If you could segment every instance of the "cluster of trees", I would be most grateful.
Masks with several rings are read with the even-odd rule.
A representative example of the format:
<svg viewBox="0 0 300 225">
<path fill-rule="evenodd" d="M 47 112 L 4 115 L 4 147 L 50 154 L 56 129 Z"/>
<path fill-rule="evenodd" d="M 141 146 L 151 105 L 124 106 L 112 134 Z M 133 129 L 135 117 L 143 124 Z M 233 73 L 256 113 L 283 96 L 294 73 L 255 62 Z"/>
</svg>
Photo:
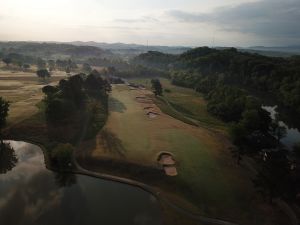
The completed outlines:
<svg viewBox="0 0 300 225">
<path fill-rule="evenodd" d="M 290 109 L 299 113 L 300 109 L 300 56 L 289 57 L 289 58 L 268 57 L 256 54 L 252 54 L 243 52 L 239 52 L 234 48 L 222 50 L 212 49 L 205 47 L 191 50 L 181 55 L 178 61 L 176 71 L 172 76 L 174 84 L 190 87 L 200 91 L 208 92 L 212 88 L 219 82 L 230 85 L 236 85 L 240 87 L 267 93 L 272 93 L 280 104 Z"/>
<path fill-rule="evenodd" d="M 78 67 L 76 63 L 70 59 L 66 60 L 61 60 L 59 59 L 55 61 L 54 60 L 50 60 L 48 61 L 49 67 L 49 69 L 50 71 L 55 69 L 64 70 L 67 72 L 70 71 L 77 69 Z"/>
<path fill-rule="evenodd" d="M 24 55 L 17 53 L 11 53 L 7 54 L 0 54 L 2 60 L 6 65 L 7 67 L 11 65 L 17 66 L 20 69 L 25 71 L 29 69 L 32 66 L 29 66 L 33 64 L 37 65 L 38 70 L 41 70 L 48 69 L 50 72 L 57 69 L 64 71 L 66 71 L 66 73 L 70 73 L 72 71 L 76 70 L 78 67 L 76 63 L 70 59 L 66 60 L 61 60 L 59 59 L 55 60 L 51 59 L 47 61 L 39 57 L 29 56 Z M 91 71 L 86 71 L 89 72 Z"/>
<path fill-rule="evenodd" d="M 49 142 L 53 143 L 49 153 L 49 157 L 53 166 L 63 169 L 67 168 L 71 168 L 72 164 L 73 145 L 80 140 L 93 137 L 105 123 L 108 112 L 108 94 L 111 90 L 110 84 L 107 80 L 103 79 L 97 71 L 92 71 L 89 75 L 83 74 L 84 73 L 71 76 L 67 79 L 62 79 L 57 86 L 52 86 L 50 85 L 44 86 L 42 90 L 45 95 L 43 102 L 48 129 Z"/>
<path fill-rule="evenodd" d="M 172 64 L 178 59 L 178 55 L 166 54 L 160 52 L 154 51 L 149 51 L 149 52 L 141 54 L 133 59 L 131 62 L 133 64 L 142 65 L 148 67 L 163 69 L 173 68 L 172 67 L 173 65 Z"/>
<path fill-rule="evenodd" d="M 142 77 L 148 77 L 146 78 L 153 77 L 169 77 L 169 73 L 164 70 L 159 69 L 155 68 L 146 67 L 141 65 L 133 65 L 127 70 L 116 70 L 115 75 L 119 77 L 127 78 Z"/>
<path fill-rule="evenodd" d="M 14 149 L 10 146 L 10 144 L 4 142 L 3 139 L 2 134 L 2 130 L 6 124 L 6 120 L 8 115 L 9 107 L 9 102 L 0 97 L 0 174 L 5 173 L 9 171 L 13 168 L 14 168 L 18 160 L 15 153 Z"/>
<path fill-rule="evenodd" d="M 49 121 L 58 121 L 63 120 L 75 113 L 81 111 L 86 111 L 91 100 L 92 99 L 97 99 L 98 102 L 100 102 L 105 112 L 107 109 L 107 93 L 111 90 L 110 84 L 99 76 L 96 76 L 92 73 L 87 76 L 84 74 L 79 74 L 72 76 L 66 80 L 64 79 L 60 81 L 58 86 L 52 86 L 48 85 L 43 88 L 43 91 L 46 96 L 44 100 L 46 107 L 46 116 Z"/>
<path fill-rule="evenodd" d="M 108 50 L 104 50 L 97 47 L 89 46 L 77 46 L 69 44 L 52 43 L 22 42 L 0 42 L 0 47 L 1 51 L 5 54 L 10 54 L 8 53 L 16 52 L 25 55 L 47 59 L 60 58 L 75 58 L 78 60 L 85 60 L 91 57 L 103 57 L 109 58 L 114 55 Z"/>
<path fill-rule="evenodd" d="M 130 66 L 127 62 L 121 59 L 116 58 L 116 59 L 109 58 L 105 58 L 97 57 L 99 58 L 92 57 L 94 58 L 89 58 L 87 61 L 87 63 L 93 66 L 106 67 L 114 67 L 119 70 L 128 70 Z"/>
<path fill-rule="evenodd" d="M 30 64 L 35 63 L 36 61 L 35 57 L 25 56 L 21 54 L 15 53 L 10 53 L 8 54 L 0 54 L 0 56 L 2 60 L 2 62 L 6 64 L 7 67 L 11 66 L 9 65 L 13 65 L 15 66 L 21 70 L 27 70 L 30 68 Z"/>
</svg>

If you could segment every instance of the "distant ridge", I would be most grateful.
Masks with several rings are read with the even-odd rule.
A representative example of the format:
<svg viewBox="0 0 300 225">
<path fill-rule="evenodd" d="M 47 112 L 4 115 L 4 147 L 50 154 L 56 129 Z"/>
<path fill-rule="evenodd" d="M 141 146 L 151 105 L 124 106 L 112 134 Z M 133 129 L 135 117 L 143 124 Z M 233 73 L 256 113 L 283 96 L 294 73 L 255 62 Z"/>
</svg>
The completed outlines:
<svg viewBox="0 0 300 225">
<path fill-rule="evenodd" d="M 143 53 L 149 51 L 159 51 L 164 53 L 175 54 L 180 54 L 186 51 L 191 49 L 191 47 L 177 46 L 167 46 L 151 45 L 147 46 L 147 45 L 132 44 L 120 43 L 121 42 L 115 43 L 110 43 L 98 42 L 90 41 L 86 42 L 80 41 L 75 41 L 71 42 L 66 42 L 69 44 L 83 46 L 91 46 L 98 47 L 104 49 L 115 51 L 121 50 L 122 51 L 136 51 L 137 53 L 138 54 Z"/>
</svg>

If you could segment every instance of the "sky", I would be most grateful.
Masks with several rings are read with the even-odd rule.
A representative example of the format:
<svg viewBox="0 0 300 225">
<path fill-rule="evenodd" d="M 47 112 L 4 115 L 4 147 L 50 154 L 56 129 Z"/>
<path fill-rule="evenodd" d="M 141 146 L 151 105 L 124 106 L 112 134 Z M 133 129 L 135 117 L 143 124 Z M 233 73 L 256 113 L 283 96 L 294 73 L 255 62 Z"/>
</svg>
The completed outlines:
<svg viewBox="0 0 300 225">
<path fill-rule="evenodd" d="M 0 40 L 5 41 L 92 41 L 113 43 L 117 42 L 143 44 L 156 45 L 185 46 L 233 46 L 237 47 L 258 46 L 277 46 L 300 45 L 300 0 L 117 0 L 0 0 Z"/>
</svg>

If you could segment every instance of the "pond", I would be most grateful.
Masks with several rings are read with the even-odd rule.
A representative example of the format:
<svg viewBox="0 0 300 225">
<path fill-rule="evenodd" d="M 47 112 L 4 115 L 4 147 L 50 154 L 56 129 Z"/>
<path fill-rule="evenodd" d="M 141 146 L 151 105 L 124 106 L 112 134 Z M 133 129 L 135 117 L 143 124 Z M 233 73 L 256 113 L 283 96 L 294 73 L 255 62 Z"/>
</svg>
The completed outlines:
<svg viewBox="0 0 300 225">
<path fill-rule="evenodd" d="M 159 204 L 153 196 L 146 192 L 138 188 L 123 184 L 82 175 L 55 173 L 45 168 L 44 157 L 41 149 L 37 146 L 23 142 L 9 141 L 12 150 L 9 154 L 5 154 L 0 160 L 0 224 L 11 225 L 16 225 L 20 224 L 25 225 L 90 225 L 97 224 L 114 225 L 118 224 L 127 225 L 143 225 L 162 224 Z"/>
<path fill-rule="evenodd" d="M 292 150 L 295 144 L 300 142 L 300 132 L 298 128 L 296 127 L 292 127 L 291 123 L 287 123 L 286 121 L 281 121 L 279 116 L 279 119 L 279 124 L 285 127 L 287 131 L 287 135 L 281 141 L 288 149 Z M 277 118 L 278 118 L 277 106 L 276 105 L 274 106 L 262 106 L 262 108 L 269 112 L 272 119 L 274 120 Z"/>
</svg>

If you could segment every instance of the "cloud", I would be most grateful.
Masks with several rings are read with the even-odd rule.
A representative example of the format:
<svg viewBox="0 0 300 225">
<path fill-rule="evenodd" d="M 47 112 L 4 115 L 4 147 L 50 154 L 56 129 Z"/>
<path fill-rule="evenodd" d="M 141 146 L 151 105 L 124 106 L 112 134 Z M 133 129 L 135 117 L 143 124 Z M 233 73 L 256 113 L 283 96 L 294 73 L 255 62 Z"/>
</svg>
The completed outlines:
<svg viewBox="0 0 300 225">
<path fill-rule="evenodd" d="M 200 13 L 176 10 L 166 11 L 167 15 L 175 19 L 180 22 L 189 23 L 204 23 L 217 25 L 221 30 L 230 31 L 236 31 L 242 33 L 248 33 L 267 38 L 275 38 L 288 41 L 289 40 L 300 41 L 300 28 L 299 24 L 300 18 L 300 0 L 263 0 L 258 2 L 243 3 L 235 6 L 227 7 L 219 7 L 209 13 Z"/>
<path fill-rule="evenodd" d="M 143 16 L 143 17 L 131 19 L 115 19 L 114 22 L 129 23 L 143 23 L 154 22 L 158 22 L 159 20 L 153 17 L 149 16 Z"/>
</svg>

